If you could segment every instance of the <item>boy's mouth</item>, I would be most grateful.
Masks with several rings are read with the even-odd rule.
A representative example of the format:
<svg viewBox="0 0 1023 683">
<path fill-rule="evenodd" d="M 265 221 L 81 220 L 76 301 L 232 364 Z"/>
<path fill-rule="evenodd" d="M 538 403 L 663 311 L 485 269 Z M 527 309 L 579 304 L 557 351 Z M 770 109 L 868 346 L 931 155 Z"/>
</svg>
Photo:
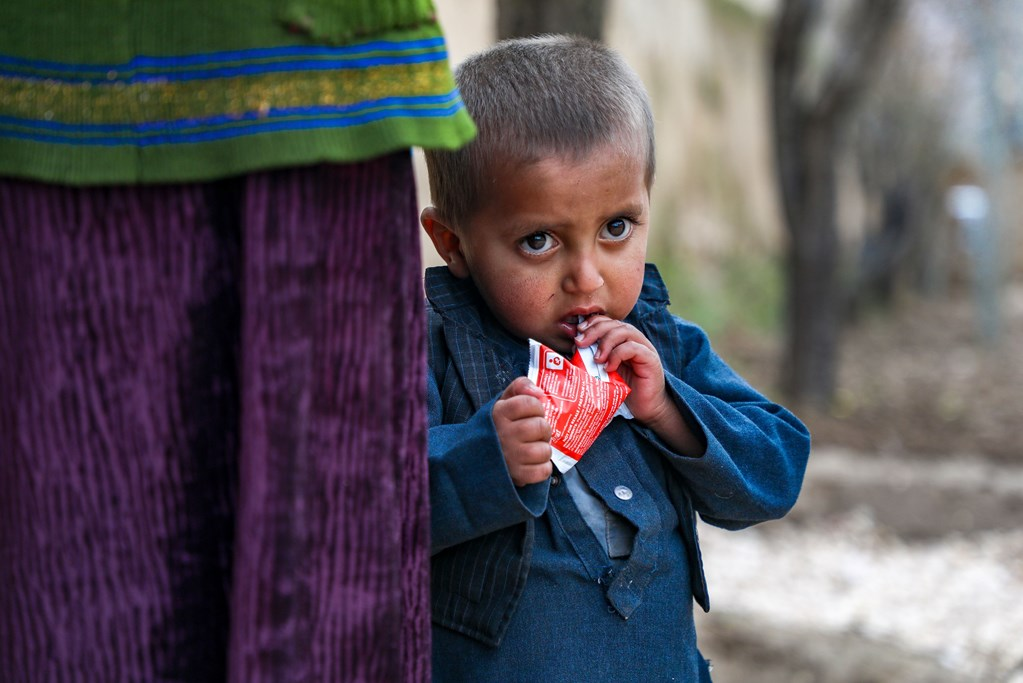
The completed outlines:
<svg viewBox="0 0 1023 683">
<path fill-rule="evenodd" d="M 578 334 L 578 324 L 591 317 L 600 313 L 598 309 L 586 311 L 575 311 L 564 317 L 559 324 L 568 335 L 573 338 Z"/>
</svg>

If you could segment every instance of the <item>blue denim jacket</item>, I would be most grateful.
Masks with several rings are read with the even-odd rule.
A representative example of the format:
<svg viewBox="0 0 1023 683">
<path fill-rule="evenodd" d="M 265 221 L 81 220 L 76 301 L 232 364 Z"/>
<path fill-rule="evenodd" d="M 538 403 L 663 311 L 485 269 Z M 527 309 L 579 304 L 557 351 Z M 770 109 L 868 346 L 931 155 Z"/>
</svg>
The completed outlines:
<svg viewBox="0 0 1023 683">
<path fill-rule="evenodd" d="M 709 523 L 734 530 L 783 515 L 793 506 L 801 485 L 809 449 L 809 435 L 798 419 L 754 390 L 714 354 L 703 331 L 667 312 L 668 294 L 654 266 L 648 265 L 641 298 L 626 320 L 642 331 L 660 352 L 670 393 L 697 434 L 702 434 L 708 446 L 703 458 L 690 458 L 673 453 L 654 433 L 634 421 L 614 420 L 577 466 L 596 495 L 639 530 L 629 558 L 593 567 L 611 608 L 625 620 L 643 603 L 649 582 L 671 562 L 661 541 L 653 541 L 654 520 L 670 520 L 677 532 L 680 561 L 693 598 L 706 610 L 709 602 L 696 533 L 695 511 Z M 529 352 L 525 341 L 512 337 L 490 315 L 471 281 L 453 278 L 444 267 L 427 270 L 430 371 L 428 381 L 433 613 L 434 623 L 492 647 L 502 643 L 525 589 L 537 536 L 536 520 L 546 514 L 556 516 L 561 529 L 574 529 L 585 538 L 588 532 L 554 477 L 546 482 L 516 489 L 507 473 L 491 417 L 493 403 L 513 379 L 526 373 Z M 631 490 L 657 489 L 650 495 L 622 501 L 613 491 L 622 485 Z"/>
</svg>

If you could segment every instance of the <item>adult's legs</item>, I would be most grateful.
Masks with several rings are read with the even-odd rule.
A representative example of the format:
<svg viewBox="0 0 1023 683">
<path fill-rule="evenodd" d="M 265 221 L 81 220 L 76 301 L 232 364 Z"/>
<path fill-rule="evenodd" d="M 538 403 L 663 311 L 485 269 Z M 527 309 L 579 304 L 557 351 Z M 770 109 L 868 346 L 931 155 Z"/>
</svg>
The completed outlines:
<svg viewBox="0 0 1023 683">
<path fill-rule="evenodd" d="M 241 480 L 232 617 L 231 680 L 240 683 L 264 681 L 429 681 L 428 511 L 425 448 L 425 329 L 416 210 L 409 154 L 402 154 L 359 165 L 318 167 L 256 174 L 248 179 L 245 190 L 241 375 Z"/>
<path fill-rule="evenodd" d="M 75 189 L 0 179 L 0 586 L 0 681 L 216 681 L 225 678 L 229 577 L 234 527 L 238 409 L 236 359 L 239 319 L 237 218 L 217 209 L 222 186 Z"/>
<path fill-rule="evenodd" d="M 369 162 L 260 173 L 234 181 L 192 185 L 74 189 L 0 178 L 0 586 L 0 680 L 292 681 L 429 680 L 428 531 L 423 380 L 425 369 L 421 275 L 410 158 L 402 154 Z"/>
</svg>

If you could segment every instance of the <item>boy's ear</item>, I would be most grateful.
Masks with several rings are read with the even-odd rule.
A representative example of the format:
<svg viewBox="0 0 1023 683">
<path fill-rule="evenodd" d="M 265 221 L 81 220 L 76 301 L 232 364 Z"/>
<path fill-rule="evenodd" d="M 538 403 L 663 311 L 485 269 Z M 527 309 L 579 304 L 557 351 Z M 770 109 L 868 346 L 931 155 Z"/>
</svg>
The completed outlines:
<svg viewBox="0 0 1023 683">
<path fill-rule="evenodd" d="M 445 262 L 450 272 L 457 278 L 465 278 L 470 276 L 464 255 L 462 251 L 460 238 L 433 206 L 428 206 L 422 212 L 420 221 L 424 229 L 429 236 L 437 252 Z"/>
</svg>

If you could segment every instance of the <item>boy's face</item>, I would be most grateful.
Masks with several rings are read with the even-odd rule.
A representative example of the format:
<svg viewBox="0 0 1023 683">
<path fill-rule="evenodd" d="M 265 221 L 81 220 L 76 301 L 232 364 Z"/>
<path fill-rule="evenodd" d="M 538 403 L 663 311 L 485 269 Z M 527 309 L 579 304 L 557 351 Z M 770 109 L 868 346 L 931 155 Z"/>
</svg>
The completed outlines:
<svg viewBox="0 0 1023 683">
<path fill-rule="evenodd" d="M 611 145 L 598 149 L 579 162 L 552 156 L 528 165 L 506 166 L 493 174 L 490 195 L 484 198 L 479 209 L 460 227 L 443 226 L 431 208 L 424 212 L 423 224 L 454 276 L 472 278 L 492 313 L 505 328 L 520 338 L 533 338 L 567 355 L 573 351 L 577 317 L 599 314 L 622 320 L 636 304 L 643 282 L 649 222 L 649 199 L 643 154 L 628 154 L 617 146 Z"/>
</svg>

